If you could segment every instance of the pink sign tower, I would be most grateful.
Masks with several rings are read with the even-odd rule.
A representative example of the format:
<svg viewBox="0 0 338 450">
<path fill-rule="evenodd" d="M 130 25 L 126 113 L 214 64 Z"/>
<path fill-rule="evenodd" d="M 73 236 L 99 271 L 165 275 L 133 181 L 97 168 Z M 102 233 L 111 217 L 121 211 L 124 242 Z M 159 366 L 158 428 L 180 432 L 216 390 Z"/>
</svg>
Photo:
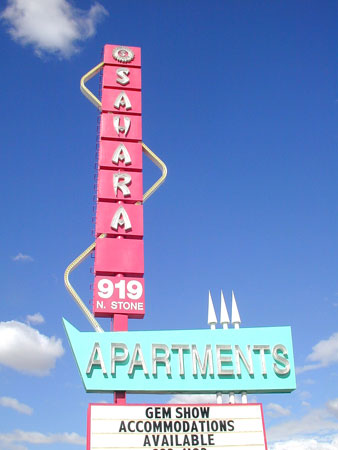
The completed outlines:
<svg viewBox="0 0 338 450">
<path fill-rule="evenodd" d="M 82 92 L 100 112 L 100 128 L 99 145 L 95 241 L 73 261 L 67 267 L 64 277 L 66 287 L 96 332 L 103 333 L 102 328 L 94 317 L 113 318 L 113 331 L 128 331 L 128 318 L 143 318 L 145 311 L 144 278 L 143 213 L 143 204 L 165 180 L 167 172 L 164 162 L 142 142 L 141 70 L 141 49 L 137 47 L 127 47 L 115 45 L 104 45 L 103 61 L 82 77 L 80 87 Z M 93 315 L 84 303 L 70 282 L 69 274 L 90 255 L 95 250 L 93 305 Z M 163 172 L 158 180 L 143 194 L 142 156 L 143 152 Z M 84 84 L 98 73 L 102 70 L 102 97 L 100 101 Z M 125 392 L 115 390 L 115 403 L 125 404 Z"/>
<path fill-rule="evenodd" d="M 144 289 L 143 211 L 142 158 L 142 121 L 141 90 L 141 49 L 134 47 L 104 46 L 102 89 L 102 101 L 100 127 L 100 142 L 99 151 L 96 226 L 95 274 L 93 302 L 93 312 L 96 317 L 114 317 L 114 331 L 128 330 L 128 318 L 142 318 L 145 312 Z"/>
</svg>

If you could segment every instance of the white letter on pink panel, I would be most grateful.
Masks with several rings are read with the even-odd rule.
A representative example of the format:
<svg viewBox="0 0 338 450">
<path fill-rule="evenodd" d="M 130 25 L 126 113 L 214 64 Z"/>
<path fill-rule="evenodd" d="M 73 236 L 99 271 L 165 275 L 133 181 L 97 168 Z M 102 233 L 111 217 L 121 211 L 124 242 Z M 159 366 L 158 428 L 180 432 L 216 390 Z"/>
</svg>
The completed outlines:
<svg viewBox="0 0 338 450">
<path fill-rule="evenodd" d="M 123 227 L 124 226 L 125 231 L 131 230 L 132 228 L 130 220 L 128 215 L 125 209 L 121 206 L 117 210 L 113 217 L 113 218 L 111 222 L 111 228 L 117 231 L 119 226 Z"/>
<path fill-rule="evenodd" d="M 117 197 L 117 192 L 119 188 L 123 194 L 124 197 L 129 196 L 130 196 L 130 191 L 128 187 L 127 187 L 131 182 L 131 175 L 126 173 L 114 173 L 113 178 L 113 185 L 115 194 Z"/>
<path fill-rule="evenodd" d="M 112 162 L 116 164 L 119 164 L 119 160 L 120 161 L 124 162 L 125 165 L 128 165 L 132 163 L 132 161 L 129 153 L 127 149 L 124 144 L 121 143 L 116 149 L 114 153 L 112 158 Z"/>
</svg>

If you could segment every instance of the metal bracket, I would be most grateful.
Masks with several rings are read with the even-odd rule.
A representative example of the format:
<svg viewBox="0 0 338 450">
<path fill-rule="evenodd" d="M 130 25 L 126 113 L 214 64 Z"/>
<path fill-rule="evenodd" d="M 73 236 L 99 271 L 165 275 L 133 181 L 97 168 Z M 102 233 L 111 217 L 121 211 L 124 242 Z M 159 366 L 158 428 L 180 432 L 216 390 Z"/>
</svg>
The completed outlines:
<svg viewBox="0 0 338 450">
<path fill-rule="evenodd" d="M 143 202 L 145 202 L 160 186 L 164 181 L 167 176 L 167 168 L 164 162 L 142 142 L 142 147 L 143 151 L 156 166 L 159 167 L 162 172 L 162 174 L 160 178 L 149 188 L 143 196 Z"/>
<path fill-rule="evenodd" d="M 95 241 L 85 250 L 73 261 L 69 264 L 65 271 L 64 276 L 64 280 L 65 286 L 68 291 L 82 311 L 85 316 L 90 323 L 93 327 L 96 332 L 102 332 L 104 331 L 84 303 L 69 281 L 69 276 L 72 271 L 80 264 L 86 259 L 96 246 L 96 241 Z M 98 237 L 102 238 L 107 235 L 103 234 Z"/>
<path fill-rule="evenodd" d="M 95 107 L 101 111 L 102 105 L 102 104 L 92 92 L 86 87 L 85 83 L 94 77 L 103 67 L 105 62 L 101 62 L 82 77 L 80 81 L 80 89 L 83 94 Z"/>
</svg>

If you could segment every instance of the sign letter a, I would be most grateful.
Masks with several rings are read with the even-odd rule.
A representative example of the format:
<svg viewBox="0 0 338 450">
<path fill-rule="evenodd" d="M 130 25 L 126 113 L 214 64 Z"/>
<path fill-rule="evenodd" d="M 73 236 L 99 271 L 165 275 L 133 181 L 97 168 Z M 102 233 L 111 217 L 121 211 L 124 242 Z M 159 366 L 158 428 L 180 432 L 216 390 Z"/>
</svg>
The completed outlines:
<svg viewBox="0 0 338 450">
<path fill-rule="evenodd" d="M 118 165 L 120 160 L 121 161 L 124 162 L 125 165 L 130 165 L 132 161 L 129 153 L 127 149 L 124 144 L 121 143 L 116 149 L 113 155 L 112 160 L 113 163 Z"/>
<path fill-rule="evenodd" d="M 102 373 L 106 375 L 107 373 L 106 369 L 101 350 L 100 346 L 98 342 L 95 342 L 91 356 L 89 360 L 86 372 L 87 375 L 90 375 L 92 370 L 94 366 L 99 367 L 101 368 L 102 372 Z M 96 357 L 97 354 L 97 359 Z"/>
<path fill-rule="evenodd" d="M 124 226 L 125 231 L 131 230 L 132 228 L 130 220 L 128 215 L 125 209 L 121 206 L 117 209 L 117 210 L 113 217 L 111 224 L 111 228 L 117 231 L 119 226 L 123 227 Z"/>
<path fill-rule="evenodd" d="M 120 109 L 120 105 L 122 107 L 125 107 L 126 110 L 132 109 L 132 106 L 129 99 L 127 95 L 123 90 L 117 97 L 115 101 L 114 106 L 115 108 Z"/>
</svg>

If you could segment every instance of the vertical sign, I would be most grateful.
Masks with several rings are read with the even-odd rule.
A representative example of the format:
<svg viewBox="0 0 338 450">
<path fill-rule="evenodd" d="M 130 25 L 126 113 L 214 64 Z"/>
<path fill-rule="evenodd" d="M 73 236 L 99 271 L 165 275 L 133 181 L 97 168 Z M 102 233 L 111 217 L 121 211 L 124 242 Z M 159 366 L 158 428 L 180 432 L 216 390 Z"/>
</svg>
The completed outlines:
<svg viewBox="0 0 338 450">
<path fill-rule="evenodd" d="M 141 49 L 136 47 L 124 47 L 105 44 L 103 61 L 102 96 L 102 109 L 101 116 L 96 223 L 95 278 L 94 283 L 93 312 L 96 317 L 110 317 L 116 314 L 124 314 L 136 318 L 142 318 L 145 312 L 144 301 L 144 279 L 143 220 L 142 149 L 141 64 Z M 97 238 L 102 234 L 106 236 L 102 238 Z"/>
</svg>

